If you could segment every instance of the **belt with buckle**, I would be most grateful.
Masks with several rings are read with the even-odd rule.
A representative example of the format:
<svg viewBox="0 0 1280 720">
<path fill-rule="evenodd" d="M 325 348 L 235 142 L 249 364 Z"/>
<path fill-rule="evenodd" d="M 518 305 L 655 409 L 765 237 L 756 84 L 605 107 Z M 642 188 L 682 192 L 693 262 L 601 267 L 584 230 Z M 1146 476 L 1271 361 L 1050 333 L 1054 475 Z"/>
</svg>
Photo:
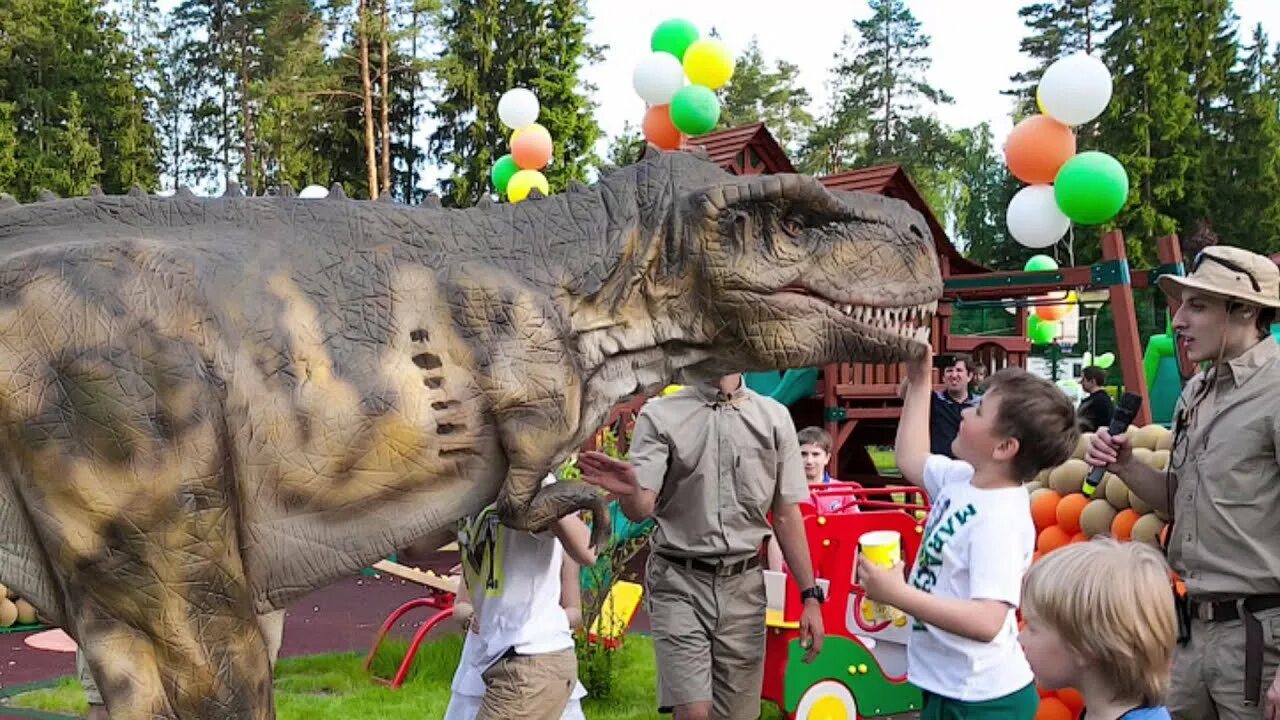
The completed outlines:
<svg viewBox="0 0 1280 720">
<path fill-rule="evenodd" d="M 1191 601 L 1192 615 L 1203 622 L 1226 622 L 1242 619 L 1245 633 L 1245 701 L 1247 705 L 1258 706 L 1261 696 L 1264 644 L 1263 627 L 1254 613 L 1280 607 L 1280 594 L 1251 596 L 1221 601 Z"/>
<path fill-rule="evenodd" d="M 732 563 L 712 562 L 696 558 L 680 557 L 659 552 L 655 553 L 668 563 L 689 569 L 720 576 L 729 576 L 741 574 L 758 566 L 760 561 L 758 556 L 754 555 Z"/>
</svg>

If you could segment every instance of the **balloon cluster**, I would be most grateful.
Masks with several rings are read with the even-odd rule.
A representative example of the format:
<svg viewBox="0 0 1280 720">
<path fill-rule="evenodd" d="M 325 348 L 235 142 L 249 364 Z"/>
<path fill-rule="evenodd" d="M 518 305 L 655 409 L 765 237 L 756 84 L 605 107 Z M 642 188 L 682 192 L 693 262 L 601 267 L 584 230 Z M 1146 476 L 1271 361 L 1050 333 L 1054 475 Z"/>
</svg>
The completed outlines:
<svg viewBox="0 0 1280 720">
<path fill-rule="evenodd" d="M 1076 153 L 1076 136 L 1071 128 L 1090 121 L 1101 114 L 1111 97 L 1113 80 L 1101 61 L 1083 52 L 1058 59 L 1046 69 L 1037 88 L 1037 104 L 1041 112 L 1018 123 L 1009 135 L 1004 148 L 1006 163 L 1011 173 L 1027 185 L 1014 196 L 1007 209 L 1006 220 L 1010 233 L 1017 242 L 1029 248 L 1049 247 L 1063 237 L 1073 222 L 1085 225 L 1106 223 L 1120 211 L 1128 197 L 1129 181 L 1123 166 L 1108 154 L 1095 151 Z"/>
<path fill-rule="evenodd" d="M 1038 302 L 1027 321 L 1027 336 L 1035 344 L 1049 344 L 1059 337 L 1062 330 L 1062 322 L 1072 312 L 1077 310 L 1078 299 L 1074 291 L 1064 293 L 1058 292 L 1029 298 Z M 1051 272 L 1058 270 L 1058 263 L 1048 255 L 1038 254 L 1028 259 L 1024 266 L 1024 272 Z"/>
<path fill-rule="evenodd" d="M 506 196 L 510 202 L 517 203 L 527 198 L 533 189 L 538 189 L 544 195 L 551 194 L 548 181 L 541 171 L 551 160 L 553 153 L 552 138 L 546 128 L 536 122 L 540 111 L 539 101 L 533 92 L 524 88 L 514 88 L 503 94 L 499 101 L 498 110 L 500 121 L 513 132 L 510 138 L 510 152 L 497 160 L 491 170 L 491 180 L 498 193 Z"/>
<path fill-rule="evenodd" d="M 714 91 L 728 83 L 732 76 L 734 67 L 732 55 L 722 41 L 714 38 L 700 38 L 697 28 L 684 19 L 669 19 L 658 25 L 651 35 L 651 52 L 639 61 L 633 70 L 633 87 L 648 106 L 642 124 L 643 135 L 648 142 L 662 149 L 673 150 L 679 148 L 685 136 L 705 134 L 713 130 L 719 120 L 721 108 Z"/>
</svg>

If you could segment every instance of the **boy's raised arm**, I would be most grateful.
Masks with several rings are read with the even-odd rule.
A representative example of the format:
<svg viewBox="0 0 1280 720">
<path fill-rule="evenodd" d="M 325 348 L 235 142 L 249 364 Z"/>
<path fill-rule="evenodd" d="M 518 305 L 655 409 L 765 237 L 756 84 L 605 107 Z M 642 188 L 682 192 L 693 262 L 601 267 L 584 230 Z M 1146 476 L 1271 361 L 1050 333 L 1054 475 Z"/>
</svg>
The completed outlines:
<svg viewBox="0 0 1280 720">
<path fill-rule="evenodd" d="M 895 440 L 895 462 L 904 479 L 916 486 L 923 486 L 924 467 L 930 451 L 930 432 L 931 392 L 930 373 L 932 365 L 932 349 L 927 349 L 917 359 L 906 362 L 907 378 L 903 396 L 904 402 Z"/>
</svg>

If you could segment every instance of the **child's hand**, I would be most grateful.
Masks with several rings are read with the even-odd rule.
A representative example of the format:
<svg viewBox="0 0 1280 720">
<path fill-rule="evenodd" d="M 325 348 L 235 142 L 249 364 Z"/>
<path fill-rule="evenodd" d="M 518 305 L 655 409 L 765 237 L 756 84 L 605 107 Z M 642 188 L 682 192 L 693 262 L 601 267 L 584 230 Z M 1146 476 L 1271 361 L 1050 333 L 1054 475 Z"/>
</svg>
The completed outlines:
<svg viewBox="0 0 1280 720">
<path fill-rule="evenodd" d="M 894 605 L 901 592 L 908 587 L 903 572 L 903 563 L 897 563 L 891 568 L 884 567 L 859 556 L 857 563 L 857 581 L 863 588 L 867 599 L 878 602 Z"/>
<path fill-rule="evenodd" d="M 906 376 L 909 383 L 914 386 L 929 383 L 933 360 L 933 352 L 931 346 L 922 346 L 923 350 L 919 356 L 909 359 L 906 363 Z"/>
</svg>

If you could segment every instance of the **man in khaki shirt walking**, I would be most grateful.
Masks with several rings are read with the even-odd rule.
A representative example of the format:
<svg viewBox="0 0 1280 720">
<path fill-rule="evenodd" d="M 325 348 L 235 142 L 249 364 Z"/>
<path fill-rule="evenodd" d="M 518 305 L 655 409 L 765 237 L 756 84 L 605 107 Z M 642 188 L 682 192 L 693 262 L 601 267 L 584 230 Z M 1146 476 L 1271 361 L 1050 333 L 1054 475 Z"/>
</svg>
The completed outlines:
<svg viewBox="0 0 1280 720">
<path fill-rule="evenodd" d="M 807 663 L 820 652 L 824 634 L 819 604 L 825 599 L 815 584 L 801 515 L 796 503 L 809 498 L 794 425 L 784 406 L 745 387 L 739 373 L 709 384 L 694 385 L 646 404 L 636 419 L 628 464 L 598 453 L 584 453 L 578 460 L 585 480 L 619 496 L 623 512 L 635 522 L 653 516 L 656 523 L 646 575 L 648 609 L 657 659 L 659 707 L 679 720 L 751 720 L 759 716 L 765 642 L 765 587 L 758 552 L 773 533 L 802 592 L 801 641 L 808 646 Z M 773 511 L 772 530 L 766 516 Z"/>
<path fill-rule="evenodd" d="M 1182 606 L 1184 630 L 1175 658 L 1168 707 L 1177 720 L 1280 720 L 1280 363 L 1280 349 L 1269 330 L 1280 304 L 1280 270 L 1267 258 L 1233 247 L 1211 246 L 1194 258 L 1188 277 L 1161 276 L 1160 287 L 1171 299 L 1181 302 L 1172 324 L 1190 361 L 1212 364 L 1189 381 L 1179 400 L 1168 472 L 1155 471 L 1133 458 L 1129 439 L 1100 428 L 1086 459 L 1119 475 L 1130 489 L 1159 512 L 1173 512 L 1167 554 L 1188 589 Z"/>
</svg>

